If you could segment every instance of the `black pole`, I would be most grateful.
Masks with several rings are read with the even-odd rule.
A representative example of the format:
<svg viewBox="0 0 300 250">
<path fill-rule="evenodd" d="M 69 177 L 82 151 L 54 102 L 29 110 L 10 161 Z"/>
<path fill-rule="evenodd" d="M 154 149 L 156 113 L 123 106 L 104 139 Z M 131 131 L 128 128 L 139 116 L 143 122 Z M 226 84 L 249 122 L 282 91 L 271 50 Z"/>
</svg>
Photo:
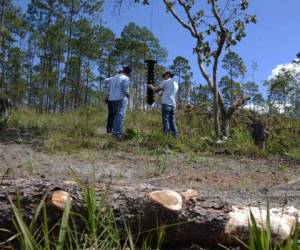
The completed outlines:
<svg viewBox="0 0 300 250">
<path fill-rule="evenodd" d="M 158 62 L 154 60 L 146 60 L 145 62 L 147 65 L 147 85 L 154 85 L 155 81 L 155 64 Z M 154 102 L 154 91 L 151 89 L 147 88 L 147 103 L 148 105 L 152 105 Z"/>
</svg>

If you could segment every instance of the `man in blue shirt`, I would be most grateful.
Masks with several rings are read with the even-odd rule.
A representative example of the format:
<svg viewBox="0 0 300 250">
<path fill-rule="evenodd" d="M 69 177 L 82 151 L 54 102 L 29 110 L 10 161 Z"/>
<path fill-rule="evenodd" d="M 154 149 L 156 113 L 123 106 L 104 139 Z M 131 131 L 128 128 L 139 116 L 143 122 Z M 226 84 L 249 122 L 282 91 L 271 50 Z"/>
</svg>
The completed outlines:
<svg viewBox="0 0 300 250">
<path fill-rule="evenodd" d="M 108 84 L 109 93 L 107 102 L 108 104 L 108 113 L 107 124 L 106 128 L 108 133 L 112 133 L 117 140 L 121 139 L 123 126 L 126 113 L 126 106 L 128 101 L 129 95 L 129 86 L 130 80 L 129 78 L 131 75 L 132 70 L 130 66 L 125 66 L 120 73 L 110 78 L 105 80 Z"/>
<path fill-rule="evenodd" d="M 163 131 L 166 135 L 170 133 L 171 132 L 173 136 L 177 138 L 178 137 L 178 133 L 176 125 L 176 95 L 178 91 L 178 83 L 173 79 L 174 75 L 171 71 L 166 71 L 163 75 L 163 79 L 164 79 L 158 87 L 154 87 L 153 85 L 149 85 L 148 87 L 157 93 L 162 91 L 162 115 Z"/>
</svg>

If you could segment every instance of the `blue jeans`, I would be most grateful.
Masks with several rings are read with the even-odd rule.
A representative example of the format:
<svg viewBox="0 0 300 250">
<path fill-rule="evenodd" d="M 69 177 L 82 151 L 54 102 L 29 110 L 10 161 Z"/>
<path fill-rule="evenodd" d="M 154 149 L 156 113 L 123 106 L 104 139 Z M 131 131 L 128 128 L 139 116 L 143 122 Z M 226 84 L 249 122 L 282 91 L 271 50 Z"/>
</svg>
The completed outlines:
<svg viewBox="0 0 300 250">
<path fill-rule="evenodd" d="M 119 139 L 121 138 L 123 129 L 124 119 L 125 121 L 126 109 L 127 101 L 125 98 L 124 100 L 116 101 L 108 101 L 108 109 L 107 128 L 107 133 L 111 133 L 112 131 L 113 136 Z"/>
<path fill-rule="evenodd" d="M 173 136 L 177 138 L 178 137 L 178 133 L 176 125 L 175 107 L 168 105 L 163 104 L 162 107 L 162 115 L 163 129 L 163 133 L 167 135 L 168 134 L 171 132 Z"/>
</svg>

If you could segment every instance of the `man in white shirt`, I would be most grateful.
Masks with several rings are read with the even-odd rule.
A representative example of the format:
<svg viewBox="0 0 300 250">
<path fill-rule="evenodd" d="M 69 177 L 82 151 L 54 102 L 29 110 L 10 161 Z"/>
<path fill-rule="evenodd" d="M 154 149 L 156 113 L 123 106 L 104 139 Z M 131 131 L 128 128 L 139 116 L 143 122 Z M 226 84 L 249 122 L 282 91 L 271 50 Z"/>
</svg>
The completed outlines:
<svg viewBox="0 0 300 250">
<path fill-rule="evenodd" d="M 121 139 L 124 121 L 126 113 L 126 109 L 127 103 L 129 96 L 129 86 L 131 73 L 132 71 L 130 66 L 127 66 L 122 69 L 120 73 L 110 78 L 105 80 L 108 84 L 108 88 L 109 92 L 107 101 L 108 107 L 108 115 L 106 128 L 108 133 L 112 133 L 117 140 Z"/>
<path fill-rule="evenodd" d="M 177 138 L 178 137 L 178 133 L 176 125 L 176 115 L 175 117 L 176 109 L 176 95 L 178 91 L 178 83 L 173 79 L 174 75 L 171 71 L 166 71 L 163 75 L 163 79 L 164 79 L 158 87 L 154 87 L 153 85 L 149 85 L 148 87 L 157 93 L 161 91 L 162 91 L 162 115 L 163 131 L 166 135 L 170 133 L 171 132 L 173 136 Z"/>
</svg>

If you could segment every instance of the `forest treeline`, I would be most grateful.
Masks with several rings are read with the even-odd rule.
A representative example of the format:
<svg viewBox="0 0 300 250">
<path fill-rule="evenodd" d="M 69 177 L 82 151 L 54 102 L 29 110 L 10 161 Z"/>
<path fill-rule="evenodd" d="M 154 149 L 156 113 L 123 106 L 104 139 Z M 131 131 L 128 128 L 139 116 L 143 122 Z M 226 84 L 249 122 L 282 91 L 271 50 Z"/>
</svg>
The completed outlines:
<svg viewBox="0 0 300 250">
<path fill-rule="evenodd" d="M 157 71 L 157 81 L 165 68 L 168 54 L 167 49 L 162 47 L 158 38 L 146 27 L 141 27 L 134 23 L 127 24 L 119 37 L 110 29 L 106 26 L 101 17 L 104 9 L 104 0 L 36 0 L 28 1 L 28 6 L 25 10 L 12 0 L 1 0 L 0 8 L 0 94 L 10 97 L 15 105 L 33 108 L 41 112 L 57 112 L 72 111 L 82 108 L 98 105 L 103 102 L 106 91 L 106 87 L 103 80 L 118 72 L 121 66 L 127 64 L 131 65 L 134 70 L 131 80 L 131 90 L 130 107 L 136 109 L 145 109 L 146 77 L 144 59 L 152 58 L 158 61 Z M 230 51 L 223 56 L 222 66 L 226 75 L 220 77 L 219 86 L 224 97 L 225 103 L 229 106 L 242 95 L 247 95 L 251 98 L 247 106 L 258 109 L 266 106 L 273 111 L 289 113 L 300 117 L 300 101 L 299 73 L 290 69 L 282 69 L 275 77 L 264 82 L 268 88 L 268 97 L 264 99 L 255 80 L 255 73 L 258 65 L 254 63 L 248 70 L 242 59 L 236 52 Z M 189 61 L 179 54 L 168 67 L 173 70 L 180 87 L 178 97 L 179 103 L 189 103 L 205 105 L 209 108 L 212 104 L 212 94 L 208 86 L 194 81 Z M 299 64 L 300 53 L 297 58 L 292 64 Z"/>
</svg>

